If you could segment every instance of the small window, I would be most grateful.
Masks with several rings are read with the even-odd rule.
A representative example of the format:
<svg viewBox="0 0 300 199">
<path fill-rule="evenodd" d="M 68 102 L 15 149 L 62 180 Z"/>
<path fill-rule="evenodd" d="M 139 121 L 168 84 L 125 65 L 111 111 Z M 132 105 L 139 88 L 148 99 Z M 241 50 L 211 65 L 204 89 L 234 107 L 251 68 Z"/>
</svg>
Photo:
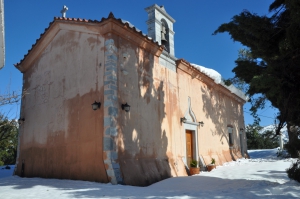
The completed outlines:
<svg viewBox="0 0 300 199">
<path fill-rule="evenodd" d="M 240 147 L 242 158 L 244 156 L 243 147 L 243 133 L 242 135 L 243 131 L 241 129 L 240 132 Z"/>
<path fill-rule="evenodd" d="M 228 128 L 228 132 L 229 142 L 229 146 L 232 146 L 233 144 L 233 128 L 230 126 L 226 127 Z"/>
</svg>

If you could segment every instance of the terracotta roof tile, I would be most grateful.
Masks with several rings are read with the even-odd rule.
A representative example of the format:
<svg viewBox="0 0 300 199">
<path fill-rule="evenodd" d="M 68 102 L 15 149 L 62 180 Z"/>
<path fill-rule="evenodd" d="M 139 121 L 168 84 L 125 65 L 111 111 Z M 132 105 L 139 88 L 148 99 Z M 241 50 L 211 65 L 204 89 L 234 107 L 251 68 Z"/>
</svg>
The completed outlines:
<svg viewBox="0 0 300 199">
<path fill-rule="evenodd" d="M 41 35 L 40 33 L 40 38 L 36 39 L 36 41 L 28 51 L 28 53 L 24 55 L 23 59 L 21 59 L 19 63 L 14 64 L 14 66 L 18 66 L 19 65 L 25 60 L 27 56 L 35 46 L 40 40 L 43 36 L 49 29 L 54 22 L 57 21 L 73 21 L 85 23 L 101 23 L 106 20 L 111 19 L 115 19 L 115 20 L 129 28 L 130 28 L 137 33 L 138 33 L 149 41 L 151 41 L 162 48 L 162 45 L 159 45 L 159 43 L 154 41 L 153 39 L 149 37 L 141 31 L 126 21 L 121 20 L 123 19 L 118 18 L 118 19 L 113 16 L 115 15 L 111 12 L 110 12 L 107 18 L 102 17 L 100 21 L 96 20 L 85 19 L 75 18 L 56 17 L 55 16 L 53 21 L 49 23 L 49 25 Z"/>
</svg>

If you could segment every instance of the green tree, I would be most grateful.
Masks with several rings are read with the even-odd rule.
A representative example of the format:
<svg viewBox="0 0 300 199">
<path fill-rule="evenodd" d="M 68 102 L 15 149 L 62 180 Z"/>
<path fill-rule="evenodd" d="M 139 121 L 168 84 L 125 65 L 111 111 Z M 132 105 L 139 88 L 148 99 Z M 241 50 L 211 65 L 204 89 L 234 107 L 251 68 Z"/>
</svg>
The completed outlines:
<svg viewBox="0 0 300 199">
<path fill-rule="evenodd" d="M 16 159 L 17 152 L 18 136 L 18 125 L 16 121 L 17 120 L 10 120 L 6 117 L 4 115 L 0 114 L 0 165 L 9 164 L 14 164 Z"/>
<path fill-rule="evenodd" d="M 300 33 L 300 0 L 276 0 L 269 6 L 270 16 L 259 16 L 250 12 L 245 10 L 238 15 L 235 15 L 229 23 L 222 24 L 213 34 L 228 32 L 234 41 L 238 41 L 247 48 L 240 51 L 238 59 L 235 61 L 236 65 L 232 72 L 236 73 L 234 78 L 248 85 L 246 91 L 250 98 L 252 106 L 250 110 L 256 115 L 257 110 L 265 106 L 266 100 L 270 101 L 272 106 L 278 109 L 276 134 L 279 135 L 281 128 L 287 125 L 289 137 L 289 143 L 295 146 L 296 150 L 300 150 L 296 143 L 298 139 L 297 134 L 300 132 L 291 131 L 289 127 L 299 126 L 300 122 L 300 50 L 300 41 L 299 37 Z"/>
<path fill-rule="evenodd" d="M 261 136 L 262 136 L 264 143 L 263 149 L 272 149 L 278 147 L 279 147 L 279 138 L 276 136 L 275 131 L 272 131 L 268 130 L 263 132 L 262 132 Z"/>
<path fill-rule="evenodd" d="M 259 132 L 259 131 L 263 128 L 256 124 L 254 124 L 246 126 L 246 131 L 245 129 L 247 140 L 247 145 L 248 149 L 261 149 L 263 145 L 263 140 Z"/>
<path fill-rule="evenodd" d="M 246 126 L 246 130 L 247 142 L 248 149 L 271 149 L 275 148 L 279 146 L 278 139 L 276 136 L 275 131 L 271 131 L 269 130 L 262 132 L 263 128 L 256 123 Z"/>
<path fill-rule="evenodd" d="M 16 160 L 17 153 L 18 135 L 18 124 L 16 120 L 14 119 L 9 119 L 0 109 L 0 165 L 7 164 L 14 164 Z M 9 86 L 6 93 L 0 93 L 0 107 L 2 107 L 8 105 L 13 105 L 19 102 L 21 98 L 21 94 L 18 92 L 10 92 Z"/>
</svg>

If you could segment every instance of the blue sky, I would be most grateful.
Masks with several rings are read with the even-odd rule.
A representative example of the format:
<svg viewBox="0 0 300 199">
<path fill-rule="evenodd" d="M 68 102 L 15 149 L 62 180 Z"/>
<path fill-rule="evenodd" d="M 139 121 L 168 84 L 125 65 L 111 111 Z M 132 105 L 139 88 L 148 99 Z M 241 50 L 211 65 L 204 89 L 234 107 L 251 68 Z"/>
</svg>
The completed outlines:
<svg viewBox="0 0 300 199">
<path fill-rule="evenodd" d="M 67 0 L 4 0 L 5 37 L 6 57 L 5 66 L 0 72 L 0 93 L 5 93 L 9 84 L 11 90 L 22 90 L 22 75 L 13 65 L 21 60 L 27 52 L 48 26 L 55 16 L 61 16 L 60 12 L 64 4 L 68 7 L 67 17 L 99 20 L 103 17 L 107 17 L 109 12 L 113 12 L 116 18 L 121 18 L 130 22 L 144 33 L 147 33 L 147 12 L 143 9 L 153 4 L 164 5 L 166 10 L 176 21 L 174 25 L 175 37 L 175 56 L 178 58 L 183 58 L 191 63 L 195 63 L 216 70 L 225 78 L 233 77 L 235 75 L 230 71 L 234 68 L 239 49 L 243 47 L 237 42 L 233 42 L 227 33 L 214 36 L 212 34 L 222 23 L 229 22 L 232 17 L 245 9 L 250 11 L 259 15 L 269 15 L 268 6 L 274 1 L 270 0 L 200 0 L 186 0 L 184 1 L 176 0 L 87 0 L 83 1 Z M 261 125 L 264 126 L 274 123 L 274 118 L 275 110 L 271 108 L 266 108 L 258 113 L 265 117 L 261 117 Z M 11 117 L 19 118 L 19 107 L 13 106 L 0 107 L 4 111 Z M 252 118 L 249 113 L 249 104 L 244 105 L 245 117 L 245 125 L 253 122 Z"/>
</svg>

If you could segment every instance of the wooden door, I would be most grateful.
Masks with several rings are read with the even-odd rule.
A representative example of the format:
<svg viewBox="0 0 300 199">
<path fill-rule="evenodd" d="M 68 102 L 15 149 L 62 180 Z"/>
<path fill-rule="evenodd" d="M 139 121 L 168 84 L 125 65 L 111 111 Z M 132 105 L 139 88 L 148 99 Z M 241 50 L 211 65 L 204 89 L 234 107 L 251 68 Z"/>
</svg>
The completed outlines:
<svg viewBox="0 0 300 199">
<path fill-rule="evenodd" d="M 193 151 L 193 140 L 192 131 L 188 130 L 186 130 L 186 152 L 187 166 L 190 167 L 190 164 L 194 156 Z"/>
</svg>

